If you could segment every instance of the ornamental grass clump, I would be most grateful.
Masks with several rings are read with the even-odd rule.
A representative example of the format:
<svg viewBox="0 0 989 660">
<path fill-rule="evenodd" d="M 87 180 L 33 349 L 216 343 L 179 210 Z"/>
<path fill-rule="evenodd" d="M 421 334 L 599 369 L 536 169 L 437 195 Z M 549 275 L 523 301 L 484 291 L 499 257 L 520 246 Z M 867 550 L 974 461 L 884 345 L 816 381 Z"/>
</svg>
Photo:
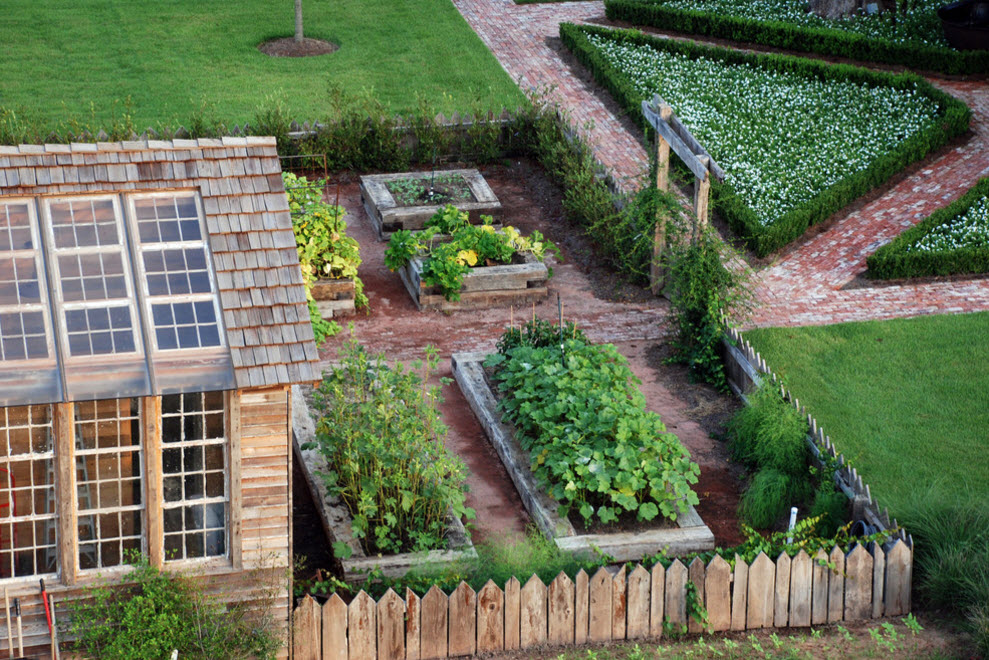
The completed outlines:
<svg viewBox="0 0 989 660">
<path fill-rule="evenodd" d="M 560 503 L 562 515 L 575 510 L 587 524 L 595 517 L 602 523 L 616 522 L 625 513 L 639 520 L 651 520 L 659 516 L 672 520 L 699 501 L 691 486 L 697 482 L 699 469 L 675 435 L 667 431 L 658 414 L 646 410 L 644 398 L 624 357 L 610 344 L 594 345 L 564 329 L 562 344 L 551 340 L 538 347 L 512 337 L 501 341 L 506 350 L 489 356 L 484 365 L 494 368 L 494 379 L 503 396 L 499 404 L 505 420 L 515 424 L 520 446 L 530 454 L 531 467 L 541 485 Z M 546 334 L 536 327 L 529 335 Z"/>
<path fill-rule="evenodd" d="M 305 448 L 316 448 L 327 460 L 329 470 L 321 475 L 331 496 L 338 496 L 350 510 L 354 535 L 369 554 L 433 550 L 444 547 L 448 512 L 459 518 L 473 519 L 474 512 L 465 505 L 467 467 L 443 445 L 447 431 L 437 407 L 442 400 L 439 387 L 426 384 L 440 362 L 435 348 L 427 347 L 425 360 L 413 362 L 408 370 L 401 362 L 389 367 L 381 356 L 372 357 L 352 337 L 340 350 L 341 362 L 326 374 L 313 397 L 317 417 L 315 441 Z"/>
</svg>

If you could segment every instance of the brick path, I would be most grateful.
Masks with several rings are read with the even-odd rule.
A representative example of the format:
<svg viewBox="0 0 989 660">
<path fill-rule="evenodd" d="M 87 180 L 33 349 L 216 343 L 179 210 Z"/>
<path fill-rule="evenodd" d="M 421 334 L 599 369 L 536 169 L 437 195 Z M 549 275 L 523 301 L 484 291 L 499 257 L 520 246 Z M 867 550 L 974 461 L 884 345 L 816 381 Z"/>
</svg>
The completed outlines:
<svg viewBox="0 0 989 660">
<path fill-rule="evenodd" d="M 973 110 L 973 138 L 940 157 L 857 210 L 840 214 L 827 231 L 780 255 L 774 263 L 757 273 L 759 306 L 750 323 L 755 326 L 812 325 L 861 320 L 989 310 L 989 278 L 960 278 L 889 284 L 856 281 L 865 270 L 865 258 L 879 246 L 939 208 L 960 196 L 981 177 L 989 175 L 989 82 L 952 82 L 933 79 L 934 84 L 964 100 Z M 621 118 L 615 104 L 598 96 L 584 73 L 574 71 L 557 55 L 559 22 L 605 22 L 602 2 L 592 2 L 516 5 L 510 0 L 452 0 L 509 73 L 524 88 L 554 86 L 551 97 L 571 112 L 576 124 L 594 123 L 582 130 L 601 161 L 625 190 L 634 189 L 646 171 L 647 157 L 637 138 L 637 131 Z"/>
</svg>

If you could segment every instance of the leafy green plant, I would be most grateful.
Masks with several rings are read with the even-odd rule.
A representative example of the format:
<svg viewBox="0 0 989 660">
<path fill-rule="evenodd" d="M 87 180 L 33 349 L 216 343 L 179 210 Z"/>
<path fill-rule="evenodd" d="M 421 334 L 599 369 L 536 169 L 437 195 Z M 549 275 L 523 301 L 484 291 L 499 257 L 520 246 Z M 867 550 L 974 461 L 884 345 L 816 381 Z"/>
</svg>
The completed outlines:
<svg viewBox="0 0 989 660">
<path fill-rule="evenodd" d="M 738 512 L 741 518 L 757 528 L 764 529 L 769 528 L 775 524 L 788 510 L 792 501 L 793 477 L 770 467 L 765 467 L 755 473 L 740 500 Z"/>
<path fill-rule="evenodd" d="M 521 346 L 527 346 L 535 348 L 554 346 L 560 346 L 564 341 L 569 340 L 581 343 L 588 343 L 582 330 L 578 328 L 574 322 L 569 321 L 560 326 L 538 318 L 534 318 L 519 327 L 511 327 L 504 332 L 497 342 L 497 352 L 507 355 L 511 349 Z"/>
<path fill-rule="evenodd" d="M 625 360 L 612 345 L 593 345 L 579 339 L 565 339 L 561 345 L 535 347 L 522 344 L 488 357 L 484 365 L 495 368 L 494 379 L 503 396 L 499 404 L 505 419 L 515 424 L 520 445 L 528 452 L 537 479 L 560 504 L 564 514 L 573 508 L 586 522 L 595 517 L 603 523 L 615 522 L 625 512 L 640 520 L 651 520 L 659 516 L 673 520 L 698 500 L 690 485 L 696 483 L 699 469 L 675 435 L 667 431 L 658 414 L 645 410 L 645 401 Z"/>
<path fill-rule="evenodd" d="M 482 216 L 483 225 L 471 225 L 455 207 L 448 205 L 434 215 L 426 229 L 415 233 L 401 229 L 392 235 L 385 253 L 385 264 L 392 271 L 405 267 L 415 256 L 422 256 L 422 282 L 428 286 L 436 287 L 448 301 L 459 300 L 464 276 L 473 267 L 510 263 L 515 255 L 530 254 L 540 261 L 544 260 L 547 252 L 552 252 L 559 256 L 559 249 L 535 230 L 527 238 L 511 225 L 496 231 L 491 216 Z M 449 230 L 449 240 L 433 241 L 441 229 Z"/>
<path fill-rule="evenodd" d="M 760 468 L 769 467 L 789 476 L 800 477 L 806 476 L 809 452 L 805 439 L 807 434 L 807 423 L 797 410 L 786 402 L 775 387 L 764 385 L 747 394 L 748 404 L 739 410 L 728 424 L 726 434 L 730 448 L 735 459 L 751 467 Z"/>
<path fill-rule="evenodd" d="M 371 357 L 352 337 L 340 348 L 340 363 L 327 373 L 312 398 L 317 417 L 315 442 L 306 444 L 326 457 L 330 469 L 321 475 L 331 495 L 339 496 L 351 512 L 354 535 L 369 553 L 393 553 L 444 548 L 447 511 L 458 517 L 473 518 L 474 512 L 465 505 L 466 467 L 460 459 L 443 445 L 446 432 L 437 407 L 441 400 L 440 387 L 427 384 L 440 363 L 436 351 L 428 346 L 425 360 L 414 362 L 408 371 L 401 362 L 389 367 L 382 356 Z"/>
<path fill-rule="evenodd" d="M 363 290 L 363 283 L 357 275 L 361 260 L 358 241 L 346 235 L 346 226 L 343 207 L 325 203 L 322 198 L 325 187 L 325 180 L 310 181 L 290 173 L 283 173 L 283 179 L 289 203 L 297 249 L 309 306 L 310 316 L 318 343 L 340 331 L 339 325 L 330 320 L 323 320 L 313 299 L 312 288 L 317 279 L 353 278 L 355 289 L 355 307 L 367 307 L 368 299 Z"/>
<path fill-rule="evenodd" d="M 119 581 L 102 580 L 84 589 L 85 598 L 68 602 L 70 617 L 68 632 L 74 640 L 73 649 L 84 656 L 112 660 L 140 660 L 169 657 L 173 650 L 179 650 L 179 657 L 197 659 L 224 659 L 234 657 L 273 658 L 281 645 L 270 613 L 274 591 L 271 586 L 259 585 L 260 602 L 250 604 L 227 604 L 206 592 L 208 580 L 160 570 L 150 565 L 146 557 L 135 554 L 128 558 L 133 568 Z"/>
</svg>

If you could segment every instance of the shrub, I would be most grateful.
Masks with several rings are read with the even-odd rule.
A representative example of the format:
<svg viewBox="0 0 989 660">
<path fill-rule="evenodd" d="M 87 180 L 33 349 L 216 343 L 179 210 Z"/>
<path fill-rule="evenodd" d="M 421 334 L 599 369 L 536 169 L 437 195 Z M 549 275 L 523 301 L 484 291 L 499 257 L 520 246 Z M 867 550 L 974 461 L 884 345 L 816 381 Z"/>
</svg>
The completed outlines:
<svg viewBox="0 0 989 660">
<path fill-rule="evenodd" d="M 835 27 L 815 27 L 798 25 L 779 20 L 772 11 L 766 12 L 766 20 L 756 20 L 733 15 L 729 12 L 686 9 L 667 6 L 662 0 L 605 0 L 606 15 L 610 20 L 626 21 L 635 25 L 650 26 L 665 30 L 695 34 L 792 50 L 846 57 L 857 60 L 904 65 L 908 67 L 953 74 L 979 73 L 989 71 L 989 53 L 978 51 L 959 51 L 943 46 L 914 42 L 900 42 L 885 38 L 852 33 Z M 931 22 L 937 23 L 937 17 L 931 17 Z"/>
<path fill-rule="evenodd" d="M 698 500 L 690 485 L 696 483 L 699 469 L 675 435 L 667 431 L 658 414 L 645 410 L 645 402 L 627 362 L 612 345 L 596 345 L 569 338 L 560 345 L 537 347 L 522 345 L 489 356 L 484 365 L 495 368 L 494 379 L 503 395 L 499 405 L 505 419 L 515 424 L 520 445 L 528 453 L 535 476 L 566 513 L 573 509 L 588 523 L 595 515 L 603 523 L 613 522 L 626 512 L 643 521 L 661 516 L 673 520 Z"/>
<path fill-rule="evenodd" d="M 84 590 L 85 598 L 69 602 L 70 620 L 67 630 L 74 639 L 73 650 L 86 656 L 110 660 L 145 660 L 149 658 L 167 658 L 176 648 L 181 658 L 218 660 L 234 657 L 273 658 L 281 645 L 268 612 L 273 604 L 271 587 L 260 586 L 264 612 L 250 612 L 246 604 L 226 604 L 205 592 L 206 580 L 160 570 L 150 565 L 144 556 L 131 556 L 133 570 L 122 578 L 123 583 L 100 581 Z"/>
<path fill-rule="evenodd" d="M 819 518 L 818 532 L 822 535 L 827 536 L 834 535 L 838 529 L 845 525 L 849 517 L 849 499 L 845 494 L 836 488 L 833 480 L 824 480 L 818 487 L 815 493 L 813 502 L 808 512 L 809 517 Z"/>
<path fill-rule="evenodd" d="M 444 547 L 447 511 L 458 517 L 473 518 L 473 511 L 465 506 L 466 468 L 462 461 L 444 446 L 447 428 L 442 424 L 437 406 L 442 400 L 439 387 L 426 385 L 440 363 L 434 348 L 427 347 L 425 361 L 416 361 L 408 371 L 401 362 L 390 368 L 381 356 L 371 357 L 352 337 L 340 348 L 341 363 L 326 374 L 313 397 L 317 415 L 316 440 L 305 448 L 316 448 L 328 460 L 329 471 L 321 475 L 331 495 L 340 496 L 353 517 L 353 533 L 369 554 L 430 550 Z"/>
<path fill-rule="evenodd" d="M 914 249 L 917 244 L 934 233 L 947 228 L 979 204 L 984 206 L 989 195 L 989 177 L 982 179 L 958 200 L 936 211 L 916 225 L 900 234 L 891 242 L 881 247 L 867 258 L 869 276 L 884 279 L 955 274 L 989 272 L 989 241 L 964 241 L 962 246 L 946 250 Z M 969 236 L 987 235 L 987 227 L 976 222 L 969 228 L 960 228 L 960 232 Z"/>
<path fill-rule="evenodd" d="M 784 401 L 779 392 L 771 386 L 764 385 L 748 395 L 749 404 L 738 411 L 728 425 L 727 434 L 734 458 L 754 468 L 771 468 L 791 477 L 804 477 L 807 473 L 808 449 L 806 445 L 807 424 L 798 411 Z"/>
</svg>

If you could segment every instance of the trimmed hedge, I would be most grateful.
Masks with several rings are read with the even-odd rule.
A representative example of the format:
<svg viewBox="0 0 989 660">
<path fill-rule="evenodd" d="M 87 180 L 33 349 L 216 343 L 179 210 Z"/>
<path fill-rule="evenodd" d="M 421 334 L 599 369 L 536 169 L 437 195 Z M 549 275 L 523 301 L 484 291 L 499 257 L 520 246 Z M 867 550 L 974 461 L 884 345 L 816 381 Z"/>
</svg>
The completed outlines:
<svg viewBox="0 0 989 660">
<path fill-rule="evenodd" d="M 868 275 L 881 279 L 890 279 L 939 275 L 984 273 L 989 272 L 989 247 L 971 247 L 935 252 L 927 251 L 907 252 L 908 248 L 933 229 L 964 213 L 976 202 L 989 194 L 989 176 L 982 179 L 964 195 L 951 204 L 936 211 L 913 227 L 903 232 L 891 242 L 881 247 L 867 259 Z"/>
<path fill-rule="evenodd" d="M 734 41 L 825 55 L 839 56 L 861 61 L 903 65 L 908 67 L 951 74 L 968 74 L 989 72 L 989 51 L 963 51 L 917 43 L 906 44 L 837 29 L 808 27 L 780 21 L 761 21 L 704 11 L 679 9 L 665 6 L 663 0 L 605 0 L 607 18 L 669 31 L 722 38 Z"/>
<path fill-rule="evenodd" d="M 740 199 L 730 184 L 711 181 L 712 205 L 756 254 L 762 258 L 802 235 L 808 227 L 821 222 L 867 192 L 881 185 L 902 169 L 944 145 L 952 138 L 968 130 L 971 112 L 964 103 L 939 90 L 917 75 L 879 72 L 848 65 L 835 65 L 793 56 L 757 54 L 654 37 L 632 30 L 617 30 L 592 26 L 563 23 L 560 27 L 561 39 L 583 65 L 588 67 L 599 84 L 606 88 L 632 118 L 650 131 L 641 113 L 641 98 L 627 78 L 608 63 L 588 39 L 586 35 L 599 35 L 635 45 L 643 45 L 695 59 L 703 58 L 731 65 L 746 64 L 768 70 L 812 77 L 822 81 L 844 81 L 875 86 L 884 85 L 900 89 L 916 87 L 920 93 L 936 102 L 941 109 L 939 122 L 901 142 L 897 148 L 877 158 L 867 169 L 851 174 L 806 202 L 795 207 L 768 226 L 760 223 L 756 213 Z"/>
</svg>

